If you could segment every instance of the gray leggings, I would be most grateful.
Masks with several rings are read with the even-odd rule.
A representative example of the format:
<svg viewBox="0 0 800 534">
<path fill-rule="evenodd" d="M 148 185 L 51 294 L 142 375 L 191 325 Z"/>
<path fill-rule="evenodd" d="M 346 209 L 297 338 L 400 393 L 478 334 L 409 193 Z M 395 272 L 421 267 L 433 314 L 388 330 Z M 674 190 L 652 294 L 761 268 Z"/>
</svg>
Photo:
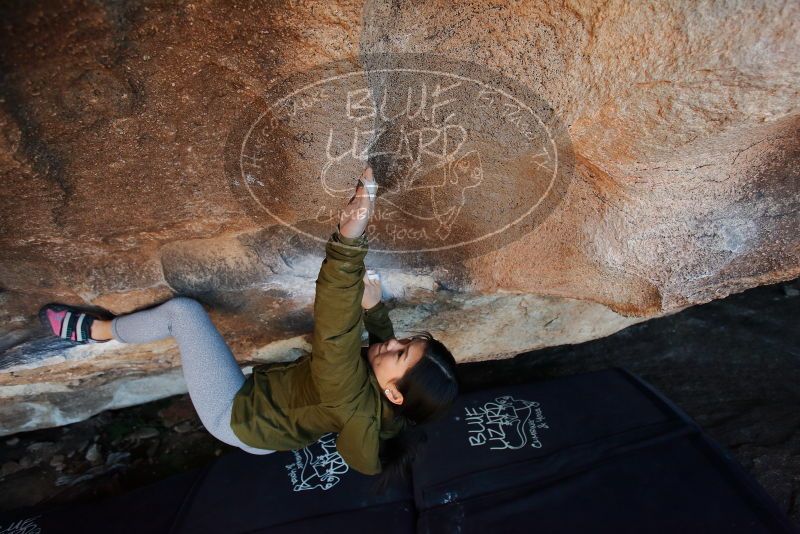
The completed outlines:
<svg viewBox="0 0 800 534">
<path fill-rule="evenodd" d="M 203 425 L 215 438 L 253 454 L 270 454 L 272 450 L 255 448 L 242 443 L 229 426 L 234 396 L 245 381 L 245 377 L 228 346 L 199 301 L 186 297 L 175 297 L 155 307 L 115 317 L 111 323 L 113 339 L 125 343 L 144 343 L 162 339 L 172 336 L 176 339 L 180 352 L 183 373 L 190 397 Z"/>
</svg>

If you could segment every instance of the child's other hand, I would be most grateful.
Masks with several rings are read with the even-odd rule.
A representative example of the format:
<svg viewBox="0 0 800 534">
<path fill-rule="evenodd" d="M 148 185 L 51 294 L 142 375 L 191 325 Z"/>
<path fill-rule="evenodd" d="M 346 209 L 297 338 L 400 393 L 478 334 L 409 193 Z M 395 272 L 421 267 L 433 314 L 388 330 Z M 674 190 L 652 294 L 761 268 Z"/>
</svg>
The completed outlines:
<svg viewBox="0 0 800 534">
<path fill-rule="evenodd" d="M 380 278 L 377 272 L 368 269 L 363 279 L 365 287 L 362 299 L 362 308 L 369 309 L 378 304 L 381 300 L 382 295 Z"/>
</svg>

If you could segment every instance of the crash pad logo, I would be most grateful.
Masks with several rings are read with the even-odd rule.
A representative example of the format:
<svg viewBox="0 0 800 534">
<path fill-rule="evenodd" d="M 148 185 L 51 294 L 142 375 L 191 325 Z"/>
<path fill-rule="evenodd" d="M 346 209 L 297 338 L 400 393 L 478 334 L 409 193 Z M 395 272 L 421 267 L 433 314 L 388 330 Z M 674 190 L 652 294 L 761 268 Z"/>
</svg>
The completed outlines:
<svg viewBox="0 0 800 534">
<path fill-rule="evenodd" d="M 328 490 L 340 482 L 342 475 L 348 471 L 349 467 L 336 449 L 336 433 L 330 433 L 322 436 L 317 442 L 302 449 L 293 451 L 294 463 L 285 466 L 294 491 L 301 491 L 319 489 Z"/>
<path fill-rule="evenodd" d="M 448 260 L 460 260 L 500 248 L 538 227 L 564 198 L 571 175 L 572 150 L 567 129 L 557 120 L 552 107 L 525 85 L 480 65 L 433 54 L 379 53 L 321 65 L 274 83 L 263 97 L 247 105 L 235 122 L 226 142 L 225 164 L 231 190 L 251 215 L 269 225 L 287 228 L 302 241 L 308 239 L 324 244 L 337 225 L 339 212 L 353 194 L 356 180 L 367 163 L 372 166 L 378 186 L 375 208 L 368 230 L 371 259 L 402 260 L 412 263 L 430 263 L 432 255 L 445 255 Z"/>
<path fill-rule="evenodd" d="M 6 526 L 0 525 L 0 534 L 38 534 L 42 532 L 41 527 L 35 522 L 40 516 L 35 517 L 19 520 Z"/>
<path fill-rule="evenodd" d="M 517 399 L 510 396 L 501 396 L 476 408 L 465 407 L 469 445 L 478 446 L 488 445 L 491 450 L 520 449 L 528 445 L 535 448 L 542 448 L 540 432 L 549 428 L 539 402 Z"/>
</svg>

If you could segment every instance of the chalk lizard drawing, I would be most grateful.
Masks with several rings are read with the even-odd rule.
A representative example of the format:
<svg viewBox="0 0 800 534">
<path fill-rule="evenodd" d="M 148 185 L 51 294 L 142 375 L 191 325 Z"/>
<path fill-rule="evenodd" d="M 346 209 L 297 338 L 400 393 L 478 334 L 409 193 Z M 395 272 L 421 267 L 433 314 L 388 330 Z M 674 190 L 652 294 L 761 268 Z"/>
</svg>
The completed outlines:
<svg viewBox="0 0 800 534">
<path fill-rule="evenodd" d="M 391 156 L 389 170 L 392 180 L 391 184 L 381 184 L 378 176 L 379 189 L 382 185 L 385 190 L 379 192 L 380 201 L 390 204 L 413 219 L 434 222 L 438 225 L 434 232 L 443 242 L 451 234 L 454 224 L 467 201 L 467 190 L 477 187 L 483 182 L 484 174 L 480 153 L 476 150 L 471 150 L 459 155 L 467 140 L 466 130 L 459 125 L 447 124 L 439 128 L 428 127 L 406 132 L 401 126 L 396 149 L 372 154 Z M 352 190 L 335 188 L 337 170 L 345 158 L 357 158 L 366 159 L 370 146 L 358 151 L 354 140 L 353 149 L 338 155 L 328 154 L 328 159 L 321 169 L 320 182 L 324 190 L 331 196 L 338 196 Z M 418 190 L 428 194 L 410 196 L 410 192 Z M 329 145 L 333 135 L 332 129 L 329 135 Z M 377 134 L 371 144 L 381 136 Z"/>
</svg>

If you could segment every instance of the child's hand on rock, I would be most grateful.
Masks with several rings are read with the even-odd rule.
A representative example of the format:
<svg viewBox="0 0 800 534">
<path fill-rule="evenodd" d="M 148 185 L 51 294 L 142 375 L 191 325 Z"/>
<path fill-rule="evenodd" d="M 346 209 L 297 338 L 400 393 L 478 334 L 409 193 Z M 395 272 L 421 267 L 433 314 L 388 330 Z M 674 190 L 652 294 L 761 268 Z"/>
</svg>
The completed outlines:
<svg viewBox="0 0 800 534">
<path fill-rule="evenodd" d="M 364 233 L 374 208 L 374 198 L 369 195 L 367 190 L 361 182 L 363 181 L 369 187 L 378 187 L 374 179 L 371 167 L 368 165 L 362 174 L 355 194 L 341 213 L 338 228 L 340 236 L 351 238 L 355 238 L 360 236 Z"/>
<path fill-rule="evenodd" d="M 382 297 L 380 277 L 377 272 L 368 269 L 363 279 L 364 281 L 364 291 L 362 299 L 362 308 L 367 310 L 375 306 L 380 302 Z"/>
</svg>

